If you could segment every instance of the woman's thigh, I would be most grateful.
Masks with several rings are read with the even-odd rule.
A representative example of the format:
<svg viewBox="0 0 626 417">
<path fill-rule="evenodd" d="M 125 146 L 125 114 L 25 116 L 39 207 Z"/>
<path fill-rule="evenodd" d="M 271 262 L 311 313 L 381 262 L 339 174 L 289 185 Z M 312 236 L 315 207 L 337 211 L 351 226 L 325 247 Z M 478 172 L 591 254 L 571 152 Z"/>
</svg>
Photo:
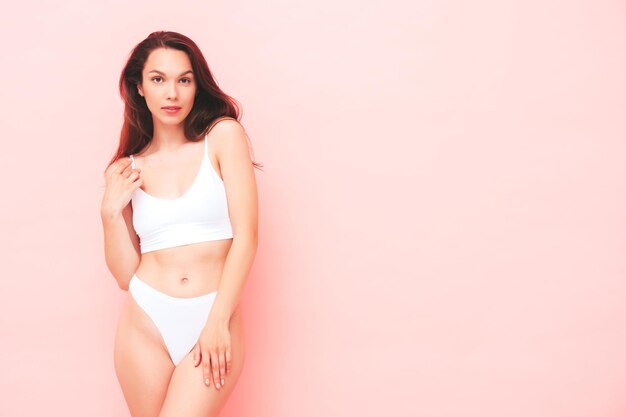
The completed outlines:
<svg viewBox="0 0 626 417">
<path fill-rule="evenodd" d="M 230 373 L 224 378 L 225 384 L 217 390 L 212 380 L 208 388 L 203 381 L 203 363 L 194 368 L 193 361 L 193 350 L 179 363 L 172 375 L 164 403 L 159 417 L 217 417 L 220 411 L 227 401 L 235 386 L 242 371 L 245 357 L 245 349 L 243 315 L 240 305 L 231 318 L 229 326 L 231 337 L 232 367 Z"/>
<path fill-rule="evenodd" d="M 128 293 L 121 310 L 116 332 L 114 347 L 114 362 L 116 374 L 132 417 L 158 417 L 161 408 L 167 392 L 168 386 L 174 367 L 164 345 L 161 335 L 152 321 Z"/>
</svg>

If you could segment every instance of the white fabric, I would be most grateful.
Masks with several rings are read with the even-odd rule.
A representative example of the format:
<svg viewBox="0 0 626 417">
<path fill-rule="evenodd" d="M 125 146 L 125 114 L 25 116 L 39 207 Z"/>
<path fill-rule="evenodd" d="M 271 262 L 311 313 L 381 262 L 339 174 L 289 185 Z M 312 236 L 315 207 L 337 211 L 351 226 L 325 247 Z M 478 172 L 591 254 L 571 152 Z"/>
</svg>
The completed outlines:
<svg viewBox="0 0 626 417">
<path fill-rule="evenodd" d="M 161 335 L 174 365 L 178 365 L 183 358 L 189 353 L 196 343 L 201 332 L 207 321 L 212 306 L 217 295 L 217 291 L 191 298 L 173 297 L 156 289 L 140 279 L 134 273 L 129 284 L 129 292 L 138 304 L 154 323 Z"/>
<path fill-rule="evenodd" d="M 148 194 L 140 188 L 136 189 L 131 199 L 133 210 L 133 226 L 140 239 L 140 253 L 144 253 L 161 249 L 201 242 L 233 238 L 233 233 L 228 211 L 227 197 L 223 181 L 213 167 L 208 155 L 207 134 L 204 140 L 204 156 L 198 173 L 189 189 L 181 196 L 175 199 L 169 199 L 159 198 Z M 131 154 L 132 166 L 135 169 L 135 161 Z"/>
</svg>

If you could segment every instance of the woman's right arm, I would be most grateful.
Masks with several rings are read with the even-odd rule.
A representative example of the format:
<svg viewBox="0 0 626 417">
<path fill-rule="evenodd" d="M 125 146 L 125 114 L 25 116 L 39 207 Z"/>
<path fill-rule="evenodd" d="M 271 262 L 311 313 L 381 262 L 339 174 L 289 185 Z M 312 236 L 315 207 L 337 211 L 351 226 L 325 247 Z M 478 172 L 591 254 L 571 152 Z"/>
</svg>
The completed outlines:
<svg viewBox="0 0 626 417">
<path fill-rule="evenodd" d="M 131 162 L 129 158 L 123 157 L 111 164 L 105 172 L 106 187 L 101 206 L 101 216 L 104 234 L 104 247 L 106 264 L 121 289 L 128 290 L 129 283 L 140 262 L 140 250 L 139 239 L 134 229 L 132 219 L 132 206 L 130 202 L 133 192 L 141 186 L 140 169 L 131 168 Z"/>
<path fill-rule="evenodd" d="M 106 264 L 121 289 L 128 290 L 128 285 L 132 276 L 136 270 L 139 264 L 141 255 L 140 256 L 139 240 L 132 225 L 132 208 L 130 203 L 120 213 L 110 212 L 103 210 L 101 212 L 104 234 L 104 248 Z"/>
</svg>

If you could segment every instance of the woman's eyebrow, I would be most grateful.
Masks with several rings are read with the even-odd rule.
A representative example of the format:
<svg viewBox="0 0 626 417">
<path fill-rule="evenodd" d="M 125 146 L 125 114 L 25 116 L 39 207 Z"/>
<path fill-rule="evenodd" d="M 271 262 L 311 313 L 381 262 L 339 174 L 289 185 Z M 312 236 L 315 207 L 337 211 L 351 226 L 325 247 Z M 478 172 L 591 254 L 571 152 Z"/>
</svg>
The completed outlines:
<svg viewBox="0 0 626 417">
<path fill-rule="evenodd" d="M 150 73 L 154 72 L 162 75 L 166 75 L 166 74 L 160 71 L 156 70 L 152 70 L 148 72 Z M 184 75 L 188 73 L 194 74 L 192 70 L 188 70 L 178 75 L 180 76 Z"/>
</svg>

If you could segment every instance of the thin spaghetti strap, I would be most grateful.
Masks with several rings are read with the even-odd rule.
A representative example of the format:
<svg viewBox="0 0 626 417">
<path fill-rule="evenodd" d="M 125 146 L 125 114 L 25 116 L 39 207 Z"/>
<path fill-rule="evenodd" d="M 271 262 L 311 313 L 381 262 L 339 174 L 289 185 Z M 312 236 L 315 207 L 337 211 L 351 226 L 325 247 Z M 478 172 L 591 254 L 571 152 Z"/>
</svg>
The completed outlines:
<svg viewBox="0 0 626 417">
<path fill-rule="evenodd" d="M 216 118 L 207 130 L 205 136 L 205 154 L 208 158 L 208 135 L 209 133 L 219 122 L 220 121 L 224 119 L 231 119 L 237 121 L 236 119 L 230 116 L 222 116 L 217 118 Z"/>
<path fill-rule="evenodd" d="M 209 132 L 213 129 L 214 126 L 218 124 L 220 120 L 225 119 L 231 119 L 236 120 L 236 119 L 229 116 L 221 116 L 223 117 L 219 117 L 214 121 L 206 132 L 205 137 L 205 154 L 208 158 L 208 147 L 207 142 L 208 144 L 208 136 Z"/>
</svg>

